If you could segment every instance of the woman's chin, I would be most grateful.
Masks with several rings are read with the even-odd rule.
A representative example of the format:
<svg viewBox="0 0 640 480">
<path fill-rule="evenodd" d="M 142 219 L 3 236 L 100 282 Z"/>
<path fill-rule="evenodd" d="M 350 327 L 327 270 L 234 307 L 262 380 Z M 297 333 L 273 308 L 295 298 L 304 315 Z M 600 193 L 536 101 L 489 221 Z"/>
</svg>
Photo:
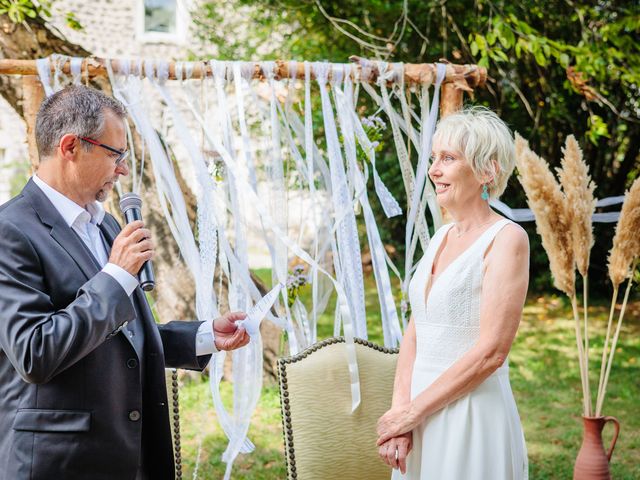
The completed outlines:
<svg viewBox="0 0 640 480">
<path fill-rule="evenodd" d="M 448 191 L 444 190 L 446 191 L 436 192 L 436 199 L 438 203 L 442 206 L 450 202 L 450 197 L 449 199 Z"/>
</svg>

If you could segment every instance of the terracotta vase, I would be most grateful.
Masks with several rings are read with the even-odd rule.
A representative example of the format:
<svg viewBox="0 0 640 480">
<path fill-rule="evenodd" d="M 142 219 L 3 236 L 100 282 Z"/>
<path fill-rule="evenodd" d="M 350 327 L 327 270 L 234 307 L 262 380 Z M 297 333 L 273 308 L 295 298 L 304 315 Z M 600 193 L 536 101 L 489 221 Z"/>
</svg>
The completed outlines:
<svg viewBox="0 0 640 480">
<path fill-rule="evenodd" d="M 618 420 L 614 417 L 609 416 L 591 417 L 583 417 L 584 428 L 582 445 L 575 462 L 573 480 L 607 480 L 611 479 L 609 464 L 618 436 L 620 426 Z M 602 439 L 602 430 L 607 422 L 612 422 L 615 429 L 614 435 L 608 451 L 605 451 Z"/>
</svg>

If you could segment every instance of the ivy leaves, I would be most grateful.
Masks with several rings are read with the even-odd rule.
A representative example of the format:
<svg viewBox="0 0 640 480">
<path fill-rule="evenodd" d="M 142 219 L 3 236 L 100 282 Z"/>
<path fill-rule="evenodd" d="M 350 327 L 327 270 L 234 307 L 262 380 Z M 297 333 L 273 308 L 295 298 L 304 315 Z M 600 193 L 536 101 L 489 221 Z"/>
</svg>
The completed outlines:
<svg viewBox="0 0 640 480">
<path fill-rule="evenodd" d="M 34 19 L 40 16 L 50 16 L 50 10 L 51 2 L 44 2 L 35 4 L 30 0 L 0 0 L 0 14 L 7 14 L 12 22 L 17 23 L 23 23 L 28 18 Z"/>
<path fill-rule="evenodd" d="M 39 17 L 44 20 L 50 19 L 52 15 L 51 12 L 53 0 L 44 0 L 35 2 L 31 0 L 0 0 L 0 15 L 6 14 L 13 23 L 19 24 L 23 23 L 28 19 L 35 19 Z M 65 18 L 65 22 L 68 27 L 76 31 L 83 30 L 83 27 L 73 12 L 68 12 L 64 13 Z"/>
</svg>

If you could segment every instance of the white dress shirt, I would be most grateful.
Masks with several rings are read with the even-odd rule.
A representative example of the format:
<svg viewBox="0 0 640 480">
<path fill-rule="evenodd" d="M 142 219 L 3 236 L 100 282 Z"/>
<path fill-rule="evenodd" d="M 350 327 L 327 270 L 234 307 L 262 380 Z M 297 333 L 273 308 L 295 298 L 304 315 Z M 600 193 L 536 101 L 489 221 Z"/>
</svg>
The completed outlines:
<svg viewBox="0 0 640 480">
<path fill-rule="evenodd" d="M 139 284 L 138 279 L 116 264 L 108 262 L 108 253 L 99 227 L 106 214 L 101 202 L 95 201 L 88 204 L 83 208 L 79 205 L 50 186 L 36 175 L 32 176 L 33 181 L 44 193 L 69 226 L 81 239 L 102 267 L 102 272 L 109 274 L 120 284 L 129 297 Z M 205 355 L 217 352 L 214 340 L 213 326 L 211 321 L 205 321 L 200 326 L 196 335 L 196 355 Z"/>
</svg>

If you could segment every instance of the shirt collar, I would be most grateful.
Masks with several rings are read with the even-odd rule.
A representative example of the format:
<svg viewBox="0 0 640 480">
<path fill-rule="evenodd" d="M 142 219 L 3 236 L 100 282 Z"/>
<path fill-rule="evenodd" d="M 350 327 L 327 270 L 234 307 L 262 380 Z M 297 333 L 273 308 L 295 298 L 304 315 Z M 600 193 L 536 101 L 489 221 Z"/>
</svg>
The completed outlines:
<svg viewBox="0 0 640 480">
<path fill-rule="evenodd" d="M 86 209 L 82 207 L 67 197 L 50 186 L 35 174 L 32 177 L 35 184 L 40 188 L 63 218 L 69 227 L 72 227 L 74 223 L 78 222 L 85 223 L 91 222 L 95 225 L 100 225 L 105 215 L 105 210 L 101 203 L 96 201 L 90 203 L 86 205 Z"/>
</svg>

